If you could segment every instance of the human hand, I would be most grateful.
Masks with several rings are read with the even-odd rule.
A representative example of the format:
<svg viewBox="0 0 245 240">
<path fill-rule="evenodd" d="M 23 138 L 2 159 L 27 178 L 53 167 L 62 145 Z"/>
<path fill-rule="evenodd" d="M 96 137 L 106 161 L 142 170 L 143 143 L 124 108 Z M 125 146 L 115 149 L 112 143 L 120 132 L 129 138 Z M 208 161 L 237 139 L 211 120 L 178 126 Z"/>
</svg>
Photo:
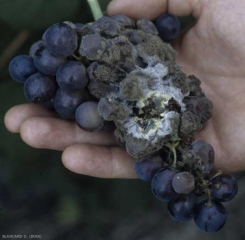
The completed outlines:
<svg viewBox="0 0 245 240">
<path fill-rule="evenodd" d="M 245 60 L 245 52 L 243 48 L 245 41 L 242 35 L 242 31 L 245 20 L 242 10 L 245 5 L 241 0 L 230 6 L 228 0 L 205 1 L 197 0 L 169 0 L 168 7 L 166 0 L 120 0 L 113 0 L 108 8 L 109 15 L 123 13 L 135 19 L 143 18 L 154 19 L 162 13 L 167 11 L 178 16 L 184 16 L 192 13 L 197 19 L 196 25 L 190 29 L 173 44 L 178 53 L 177 61 L 188 74 L 196 74 L 202 81 L 202 87 L 206 95 L 214 102 L 214 115 L 205 128 L 195 137 L 205 140 L 214 147 L 216 154 L 215 166 L 226 171 L 240 171 L 245 169 L 245 162 L 243 158 L 245 154 L 245 149 L 241 143 L 245 142 L 245 134 L 241 129 L 245 111 L 243 105 L 245 98 L 242 94 L 245 87 L 243 67 L 239 66 L 239 62 Z M 61 120 L 54 114 L 40 107 L 29 104 L 12 107 L 5 116 L 5 125 L 11 132 L 20 133 L 23 140 L 28 144 L 37 148 L 44 148 L 64 151 L 62 157 L 63 164 L 73 172 L 99 177 L 114 178 L 132 178 L 136 177 L 133 169 L 134 159 L 117 145 L 112 133 L 88 133 L 80 129 L 72 122 Z"/>
</svg>

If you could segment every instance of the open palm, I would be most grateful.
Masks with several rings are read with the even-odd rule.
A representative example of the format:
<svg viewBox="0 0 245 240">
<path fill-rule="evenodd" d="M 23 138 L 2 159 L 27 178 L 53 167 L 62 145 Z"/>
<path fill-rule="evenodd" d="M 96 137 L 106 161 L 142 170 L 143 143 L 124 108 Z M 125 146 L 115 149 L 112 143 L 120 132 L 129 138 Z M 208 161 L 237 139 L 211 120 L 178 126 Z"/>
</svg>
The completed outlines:
<svg viewBox="0 0 245 240">
<path fill-rule="evenodd" d="M 168 5 L 166 0 L 113 0 L 107 9 L 109 14 L 123 13 L 135 19 L 143 18 L 154 19 L 163 12 L 167 12 L 180 16 L 185 16 L 191 14 L 197 18 L 197 23 L 175 42 L 174 46 L 178 54 L 177 61 L 184 69 L 186 73 L 196 75 L 201 79 L 203 91 L 213 101 L 214 109 L 214 115 L 207 125 L 196 137 L 212 144 L 216 153 L 215 166 L 226 171 L 240 171 L 245 169 L 245 146 L 245 130 L 243 130 L 243 121 L 245 117 L 245 79 L 245 69 L 242 65 L 245 60 L 245 39 L 242 34 L 245 24 L 245 17 L 243 11 L 245 4 L 242 0 L 238 0 L 231 5 L 230 0 L 169 0 Z M 30 104 L 25 104 L 14 107 L 7 112 L 5 118 L 6 127 L 12 132 L 21 134 L 22 139 L 28 144 L 34 147 L 58 150 L 64 151 L 62 157 L 63 164 L 73 172 L 99 177 L 114 178 L 132 178 L 136 177 L 133 169 L 134 159 L 118 146 L 112 133 L 88 133 L 78 128 L 75 123 L 60 119 L 54 114 L 49 112 L 41 107 Z"/>
</svg>

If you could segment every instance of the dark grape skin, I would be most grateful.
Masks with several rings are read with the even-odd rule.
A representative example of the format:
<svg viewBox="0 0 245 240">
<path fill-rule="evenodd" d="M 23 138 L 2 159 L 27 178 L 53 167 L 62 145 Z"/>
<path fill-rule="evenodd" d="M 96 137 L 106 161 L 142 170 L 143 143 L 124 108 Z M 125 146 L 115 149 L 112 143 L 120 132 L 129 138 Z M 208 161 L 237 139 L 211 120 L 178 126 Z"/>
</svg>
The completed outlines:
<svg viewBox="0 0 245 240">
<path fill-rule="evenodd" d="M 165 41 L 169 41 L 175 39 L 178 35 L 180 31 L 181 27 L 180 23 L 178 19 L 178 18 L 171 14 L 165 13 L 159 16 L 156 21 L 156 27 L 158 31 L 160 37 Z"/>
<path fill-rule="evenodd" d="M 24 83 L 27 79 L 28 77 L 37 72 L 37 70 L 33 62 L 32 58 L 26 55 L 18 55 L 12 59 L 9 65 L 9 71 L 11 78 L 17 82 L 22 83 Z"/>
<path fill-rule="evenodd" d="M 24 94 L 26 98 L 26 99 L 32 103 L 36 103 L 43 104 L 50 101 L 55 95 L 57 87 L 53 79 L 47 76 L 45 76 L 40 73 L 36 73 L 32 75 L 26 80 L 26 81 L 24 85 Z"/>
<path fill-rule="evenodd" d="M 195 222 L 199 229 L 205 232 L 212 233 L 216 232 L 222 228 L 226 222 L 226 210 L 224 206 L 221 203 L 214 200 L 211 200 L 212 205 L 208 207 L 208 199 L 206 199 L 199 203 L 198 206 L 197 212 L 195 218 L 194 217 Z"/>
<path fill-rule="evenodd" d="M 177 196 L 177 193 L 173 190 L 172 185 L 172 180 L 174 176 L 178 171 L 177 169 L 163 168 L 161 168 L 161 169 L 157 171 L 153 178 L 151 182 L 151 188 L 154 196 L 160 200 L 167 202 L 169 202 L 169 201 Z"/>
<path fill-rule="evenodd" d="M 61 65 L 57 71 L 56 76 L 56 80 L 58 84 L 62 89 L 70 91 L 75 91 L 83 89 L 86 85 L 88 81 L 87 75 L 86 74 L 86 70 L 85 66 L 81 63 L 76 61 L 69 61 L 64 64 Z"/>
<path fill-rule="evenodd" d="M 75 116 L 78 126 L 87 131 L 97 131 L 102 129 L 104 125 L 104 119 L 99 115 L 98 108 L 98 103 L 93 101 L 89 101 L 81 104 L 76 110 Z"/>
<path fill-rule="evenodd" d="M 211 180 L 211 188 L 210 186 L 211 194 L 212 198 L 220 202 L 226 202 L 232 200 L 236 195 L 238 191 L 238 187 L 236 179 L 232 176 L 228 174 L 224 174 L 220 175 Z"/>
<path fill-rule="evenodd" d="M 67 24 L 65 23 L 57 23 L 48 28 L 46 34 L 45 32 L 45 37 L 47 45 L 47 49 L 52 53 L 57 56 L 63 57 L 67 57 L 75 52 L 77 48 L 77 35 L 73 28 Z"/>
<path fill-rule="evenodd" d="M 140 159 L 135 162 L 134 169 L 139 178 L 145 181 L 151 181 L 156 172 L 163 166 L 163 161 L 161 157 L 157 156 L 151 156 L 151 157 Z"/>
<path fill-rule="evenodd" d="M 44 45 L 44 41 L 41 40 L 36 42 L 31 46 L 29 53 L 29 56 L 33 58 L 36 51 L 43 45 Z"/>
<path fill-rule="evenodd" d="M 41 45 L 35 52 L 33 57 L 34 63 L 39 72 L 43 73 L 42 74 L 51 76 L 55 76 L 56 72 L 60 66 L 66 62 L 66 59 L 61 57 L 54 56 L 53 54 L 48 51 L 44 45 Z"/>
<path fill-rule="evenodd" d="M 57 91 L 57 92 L 54 99 L 54 107 L 56 111 L 62 118 L 69 119 L 75 119 L 75 113 L 78 106 L 82 103 L 88 100 L 88 95 L 86 91 L 84 90 L 69 92 L 71 91 L 62 90 L 60 87 Z"/>
<path fill-rule="evenodd" d="M 190 220 L 196 215 L 198 204 L 198 200 L 197 196 L 193 193 L 189 194 L 181 194 L 176 197 L 169 202 L 168 203 L 168 210 L 170 215 L 174 220 L 182 222 L 186 222 Z"/>
</svg>

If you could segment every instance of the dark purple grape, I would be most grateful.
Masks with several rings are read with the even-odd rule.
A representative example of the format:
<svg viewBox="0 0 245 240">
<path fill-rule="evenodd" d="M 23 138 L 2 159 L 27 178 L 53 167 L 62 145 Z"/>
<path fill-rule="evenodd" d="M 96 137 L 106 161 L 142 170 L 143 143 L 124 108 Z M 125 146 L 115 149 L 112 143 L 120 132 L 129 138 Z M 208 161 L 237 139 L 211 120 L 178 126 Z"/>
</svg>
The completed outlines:
<svg viewBox="0 0 245 240">
<path fill-rule="evenodd" d="M 36 51 L 33 57 L 34 63 L 36 67 L 42 74 L 46 75 L 55 76 L 56 72 L 60 66 L 66 62 L 66 59 L 61 57 L 58 57 L 49 52 L 44 45 L 41 45 Z"/>
<path fill-rule="evenodd" d="M 157 35 L 158 35 L 158 30 L 157 30 L 155 25 L 150 21 L 146 19 L 142 19 L 138 20 L 136 24 L 137 24 L 137 27 L 138 29 L 150 34 Z"/>
<path fill-rule="evenodd" d="M 226 202 L 232 200 L 236 195 L 238 191 L 238 187 L 236 179 L 232 176 L 228 174 L 222 174 L 222 175 L 215 177 L 211 182 L 211 188 L 210 186 L 211 194 L 212 198 L 213 198 L 218 201 L 222 202 Z"/>
<path fill-rule="evenodd" d="M 157 156 L 152 156 L 152 157 L 140 159 L 135 162 L 134 169 L 139 178 L 145 181 L 151 181 L 156 172 L 161 168 L 162 168 L 163 162 L 161 157 Z"/>
<path fill-rule="evenodd" d="M 34 64 L 32 58 L 26 55 L 21 55 L 14 57 L 11 61 L 9 65 L 9 72 L 12 79 L 18 82 L 23 83 L 27 80 L 28 77 L 37 72 L 37 69 L 36 69 Z"/>
<path fill-rule="evenodd" d="M 29 56 L 33 58 L 35 53 L 40 47 L 44 45 L 44 41 L 40 40 L 40 41 L 34 43 L 31 47 L 29 52 Z"/>
<path fill-rule="evenodd" d="M 73 28 L 68 25 L 69 24 L 63 23 L 58 23 L 51 26 L 51 27 L 47 29 L 46 37 L 47 47 L 50 52 L 57 56 L 66 57 L 73 54 L 75 51 L 77 47 L 77 35 Z"/>
<path fill-rule="evenodd" d="M 84 56 L 85 57 L 90 60 L 99 60 L 102 54 L 102 52 L 105 46 L 104 45 L 105 43 L 103 39 L 100 35 L 96 33 L 97 34 L 92 34 L 84 36 L 82 39 L 82 41 L 79 50 L 80 55 Z"/>
<path fill-rule="evenodd" d="M 220 203 L 214 200 L 211 201 L 211 206 L 209 206 L 208 201 L 208 199 L 199 203 L 197 213 L 194 219 L 196 224 L 202 231 L 210 233 L 216 232 L 222 228 L 226 222 L 226 210 L 224 206 Z"/>
<path fill-rule="evenodd" d="M 196 141 L 192 143 L 191 148 L 189 152 L 190 162 L 192 162 L 193 165 L 194 163 L 194 167 L 202 171 L 202 172 L 209 173 L 212 168 L 214 163 L 214 159 L 215 153 L 213 147 L 209 144 L 202 140 L 196 140 Z"/>
<path fill-rule="evenodd" d="M 62 118 L 71 119 L 75 119 L 75 113 L 78 106 L 82 103 L 88 100 L 88 94 L 83 90 L 70 92 L 70 91 L 63 90 L 60 88 L 59 88 L 55 96 L 54 101 L 54 106 L 56 111 Z"/>
<path fill-rule="evenodd" d="M 56 74 L 56 79 L 58 84 L 62 89 L 70 91 L 74 91 L 83 89 L 86 85 L 88 81 L 86 74 L 86 69 L 84 65 L 82 63 L 74 61 L 70 61 L 60 66 Z"/>
<path fill-rule="evenodd" d="M 173 190 L 172 185 L 172 180 L 174 176 L 174 175 L 179 171 L 175 169 L 163 168 L 159 170 L 158 170 L 154 176 L 151 183 L 151 188 L 154 196 L 160 200 L 168 202 L 177 196 L 177 193 Z"/>
<path fill-rule="evenodd" d="M 198 200 L 197 196 L 193 193 L 189 194 L 182 194 L 171 200 L 168 204 L 168 209 L 169 213 L 174 220 L 182 222 L 186 222 L 190 220 L 196 215 L 198 204 Z"/>
<path fill-rule="evenodd" d="M 180 31 L 181 27 L 180 23 L 178 18 L 171 14 L 165 13 L 164 13 L 157 18 L 156 23 L 156 27 L 158 31 L 159 35 L 164 41 L 168 41 L 173 39 L 177 37 Z"/>
<path fill-rule="evenodd" d="M 177 173 L 173 178 L 172 182 L 172 186 L 175 191 L 176 192 L 180 194 L 189 194 L 191 192 L 195 189 L 195 181 L 194 177 L 191 173 L 187 172 L 179 172 L 181 173 Z"/>
<path fill-rule="evenodd" d="M 89 101 L 81 104 L 77 109 L 75 115 L 76 121 L 79 126 L 83 129 L 88 131 L 92 131 L 101 130 L 101 129 L 104 125 L 104 119 L 99 115 L 98 108 L 98 104 L 97 102 Z"/>
<path fill-rule="evenodd" d="M 27 100 L 33 103 L 41 103 L 39 104 L 45 103 L 49 101 L 55 96 L 56 90 L 56 85 L 53 79 L 47 76 L 45 76 L 40 73 L 36 73 L 32 75 L 31 75 L 26 81 L 24 85 L 24 93 Z"/>
<path fill-rule="evenodd" d="M 112 16 L 111 18 L 115 21 L 121 26 L 124 28 L 134 28 L 135 26 L 135 22 L 131 19 L 125 15 L 119 14 Z"/>
</svg>

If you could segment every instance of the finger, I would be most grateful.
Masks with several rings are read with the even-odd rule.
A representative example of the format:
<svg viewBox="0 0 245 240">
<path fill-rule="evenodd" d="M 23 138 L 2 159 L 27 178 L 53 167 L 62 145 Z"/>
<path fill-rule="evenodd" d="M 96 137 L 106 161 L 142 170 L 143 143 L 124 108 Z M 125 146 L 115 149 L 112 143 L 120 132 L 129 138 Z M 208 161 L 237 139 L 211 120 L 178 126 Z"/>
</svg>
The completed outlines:
<svg viewBox="0 0 245 240">
<path fill-rule="evenodd" d="M 105 147 L 97 146 L 86 144 L 78 144 L 69 147 L 64 151 L 62 157 L 62 161 L 65 167 L 72 171 L 76 173 L 87 175 L 95 177 L 106 178 L 137 178 L 137 177 L 134 171 L 134 165 L 135 159 L 127 154 L 126 151 L 119 147 Z"/>
<path fill-rule="evenodd" d="M 184 16 L 192 15 L 197 18 L 200 14 L 200 1 L 198 0 L 154 0 L 112 0 L 108 6 L 107 11 L 109 15 L 124 14 L 132 18 L 137 19 L 146 18 L 152 20 L 156 19 L 159 15 L 165 12 L 170 13 L 179 17 Z"/>
<path fill-rule="evenodd" d="M 57 116 L 54 112 L 46 110 L 44 107 L 38 105 L 30 104 L 21 104 L 23 105 L 19 105 L 15 106 L 8 110 L 8 111 L 5 115 L 4 122 L 6 127 L 9 131 L 14 133 L 18 133 L 23 122 L 29 118 L 36 117 L 53 117 Z"/>
<path fill-rule="evenodd" d="M 73 122 L 60 119 L 50 118 L 45 118 L 35 117 L 27 120 L 21 125 L 20 129 L 20 133 L 23 140 L 25 142 L 29 145 L 36 148 L 48 149 L 59 150 L 63 150 L 69 146 L 78 143 L 86 143 L 102 145 L 109 146 L 113 145 L 117 145 L 115 138 L 112 132 L 86 132 L 81 129 Z"/>
</svg>

